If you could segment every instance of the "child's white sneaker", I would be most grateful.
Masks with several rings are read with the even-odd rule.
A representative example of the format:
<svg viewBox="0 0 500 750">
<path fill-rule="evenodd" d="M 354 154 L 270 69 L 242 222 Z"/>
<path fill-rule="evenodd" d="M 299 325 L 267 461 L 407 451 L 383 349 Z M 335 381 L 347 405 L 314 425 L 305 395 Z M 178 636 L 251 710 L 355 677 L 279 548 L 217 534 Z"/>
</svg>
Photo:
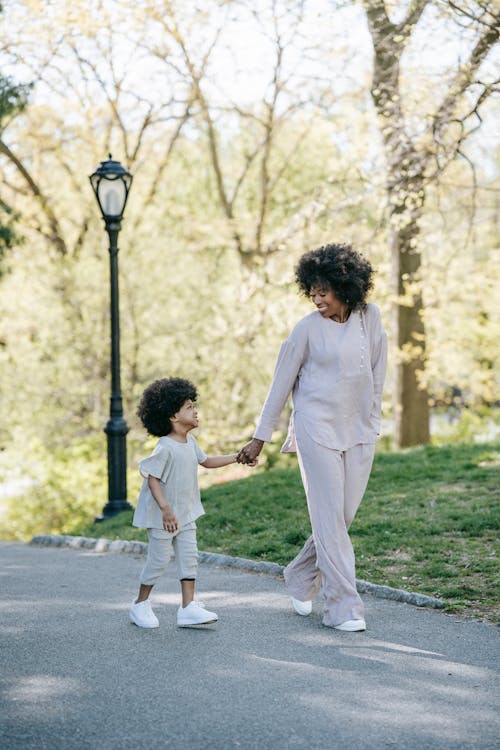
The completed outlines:
<svg viewBox="0 0 500 750">
<path fill-rule="evenodd" d="M 129 617 L 132 623 L 143 628 L 155 628 L 159 627 L 159 621 L 152 609 L 150 600 L 147 599 L 138 603 L 133 601 L 129 610 Z"/>
<path fill-rule="evenodd" d="M 201 606 L 200 602 L 193 601 L 184 608 L 180 606 L 177 612 L 177 626 L 182 627 L 207 624 L 215 622 L 218 620 L 217 614 L 208 610 Z"/>
</svg>

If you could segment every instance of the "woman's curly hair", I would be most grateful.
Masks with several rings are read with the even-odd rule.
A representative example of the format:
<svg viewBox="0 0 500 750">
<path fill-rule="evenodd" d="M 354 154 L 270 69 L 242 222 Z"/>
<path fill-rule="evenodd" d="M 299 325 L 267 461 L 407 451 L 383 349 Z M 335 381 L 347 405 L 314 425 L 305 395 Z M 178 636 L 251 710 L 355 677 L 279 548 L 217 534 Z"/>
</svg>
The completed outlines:
<svg viewBox="0 0 500 750">
<path fill-rule="evenodd" d="M 187 400 L 197 401 L 197 389 L 190 381 L 180 378 L 172 377 L 154 381 L 144 391 L 137 411 L 138 415 L 149 434 L 159 437 L 166 435 L 172 431 L 172 425 L 170 420 L 181 408 Z"/>
<path fill-rule="evenodd" d="M 372 279 L 373 270 L 371 264 L 364 256 L 353 249 L 351 245 L 341 244 L 329 244 L 304 254 L 300 259 L 295 270 L 295 279 L 301 291 L 309 298 L 312 287 L 317 287 L 325 289 L 332 289 L 338 299 L 349 306 L 352 311 L 359 307 L 363 308 L 366 304 L 366 297 L 373 284 Z"/>
</svg>

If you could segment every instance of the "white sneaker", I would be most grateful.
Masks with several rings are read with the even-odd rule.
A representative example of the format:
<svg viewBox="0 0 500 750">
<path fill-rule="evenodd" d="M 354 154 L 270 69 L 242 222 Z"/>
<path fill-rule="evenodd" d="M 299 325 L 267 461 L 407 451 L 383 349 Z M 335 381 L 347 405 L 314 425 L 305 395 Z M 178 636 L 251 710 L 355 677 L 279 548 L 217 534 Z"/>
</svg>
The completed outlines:
<svg viewBox="0 0 500 750">
<path fill-rule="evenodd" d="M 129 610 L 129 617 L 132 623 L 143 628 L 155 628 L 159 627 L 159 621 L 152 609 L 150 600 L 147 599 L 137 603 L 133 601 Z"/>
<path fill-rule="evenodd" d="M 180 606 L 177 612 L 177 626 L 182 627 L 197 625 L 209 624 L 217 621 L 218 617 L 216 613 L 207 610 L 201 606 L 200 602 L 193 601 L 184 608 Z"/>
<path fill-rule="evenodd" d="M 292 597 L 291 596 L 291 601 L 294 609 L 297 614 L 304 616 L 311 614 L 312 610 L 312 601 L 308 600 L 309 601 L 301 601 Z"/>
<path fill-rule="evenodd" d="M 366 630 L 366 624 L 364 619 L 358 619 L 356 620 L 351 620 L 343 622 L 338 625 L 334 626 L 334 628 L 343 631 L 354 632 Z"/>
</svg>

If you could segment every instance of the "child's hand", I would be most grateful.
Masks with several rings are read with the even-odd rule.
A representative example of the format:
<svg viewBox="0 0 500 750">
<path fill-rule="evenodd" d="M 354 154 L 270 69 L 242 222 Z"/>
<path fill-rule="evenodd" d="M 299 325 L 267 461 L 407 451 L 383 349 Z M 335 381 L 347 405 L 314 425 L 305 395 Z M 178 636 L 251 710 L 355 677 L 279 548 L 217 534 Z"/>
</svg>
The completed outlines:
<svg viewBox="0 0 500 750">
<path fill-rule="evenodd" d="M 256 457 L 255 459 L 249 460 L 246 463 L 247 466 L 254 467 L 258 464 L 258 458 Z"/>
<path fill-rule="evenodd" d="M 174 513 L 170 507 L 162 509 L 163 526 L 166 531 L 170 533 L 174 533 L 178 528 L 178 522 L 176 517 Z"/>
</svg>

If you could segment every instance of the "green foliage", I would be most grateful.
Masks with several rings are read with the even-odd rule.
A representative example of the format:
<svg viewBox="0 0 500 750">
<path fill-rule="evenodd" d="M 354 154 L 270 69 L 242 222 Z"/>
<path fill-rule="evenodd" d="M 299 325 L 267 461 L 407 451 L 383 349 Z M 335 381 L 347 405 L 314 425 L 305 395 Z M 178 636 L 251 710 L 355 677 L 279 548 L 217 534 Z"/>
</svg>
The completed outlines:
<svg viewBox="0 0 500 750">
<path fill-rule="evenodd" d="M 435 417 L 439 422 L 439 428 L 435 430 L 432 440 L 433 445 L 457 444 L 474 442 L 479 435 L 486 436 L 486 440 L 490 439 L 500 432 L 500 410 L 482 406 L 475 411 L 470 409 L 465 409 L 456 417 L 453 410 L 437 410 Z"/>
<path fill-rule="evenodd" d="M 20 112 L 26 107 L 32 86 L 31 84 L 18 84 L 10 77 L 5 77 L 0 75 L 0 126 L 5 118 L 16 112 Z"/>
<path fill-rule="evenodd" d="M 3 261 L 6 250 L 11 250 L 15 245 L 19 245 L 22 239 L 18 232 L 15 225 L 20 220 L 20 215 L 13 212 L 12 208 L 0 200 L 0 278 L 3 272 Z"/>
<path fill-rule="evenodd" d="M 3 128 L 5 119 L 14 114 L 22 112 L 27 105 L 29 93 L 31 90 L 31 85 L 24 85 L 16 84 L 11 77 L 5 77 L 0 75 L 0 133 Z M 20 236 L 16 233 L 15 224 L 20 218 L 20 214 L 14 211 L 10 206 L 0 199 L 0 276 L 2 272 L 2 261 L 6 250 L 10 250 L 13 246 L 21 241 Z M 0 14 L 2 9 L 0 5 Z"/>
<path fill-rule="evenodd" d="M 0 449 L 16 464 L 34 433 L 43 446 L 33 492 L 39 508 L 60 504 L 47 528 L 66 527 L 64 499 L 68 490 L 75 516 L 91 518 L 105 502 L 105 485 L 93 485 L 105 468 L 85 480 L 86 499 L 79 498 L 68 468 L 73 445 L 92 443 L 107 419 L 109 386 L 109 289 L 107 241 L 86 176 L 110 148 L 135 175 L 119 242 L 122 388 L 129 433 L 130 497 L 135 497 L 136 463 L 146 439 L 134 413 L 143 388 L 156 377 L 177 374 L 194 380 L 199 388 L 203 446 L 212 452 L 235 450 L 250 437 L 270 382 L 280 343 L 311 305 L 296 296 L 292 268 L 302 252 L 330 240 L 352 241 L 366 252 L 377 271 L 373 300 L 379 304 L 391 339 L 392 300 L 384 198 L 385 172 L 368 91 L 369 60 L 359 49 L 356 91 L 344 75 L 352 50 L 334 41 L 341 27 L 324 23 L 313 39 L 287 32 L 282 64 L 300 58 L 299 39 L 304 40 L 307 54 L 326 61 L 304 84 L 300 66 L 279 72 L 275 115 L 270 120 L 274 71 L 266 52 L 258 74 L 252 58 L 250 76 L 263 82 L 260 93 L 253 85 L 238 104 L 218 86 L 218 74 L 227 67 L 227 52 L 238 37 L 221 28 L 225 41 L 207 52 L 207 22 L 218 3 L 209 3 L 201 21 L 196 11 L 176 2 L 181 28 L 189 28 L 186 49 L 210 76 L 199 83 L 209 104 L 205 117 L 200 115 L 200 102 L 192 103 L 183 129 L 181 101 L 192 96 L 193 86 L 184 64 L 179 65 L 178 39 L 168 38 L 147 9 L 118 7 L 96 14 L 81 0 L 69 4 L 56 0 L 48 10 L 44 3 L 10 3 L 1 21 L 0 41 L 6 57 L 40 71 L 40 81 L 33 90 L 0 77 L 2 137 L 16 159 L 1 154 L 0 248 L 10 246 L 0 297 L 0 389 L 5 417 L 0 424 Z M 435 404 L 450 405 L 449 394 L 458 390 L 470 408 L 460 423 L 435 440 L 472 440 L 485 424 L 476 415 L 497 397 L 500 332 L 495 306 L 500 270 L 496 257 L 498 157 L 480 134 L 474 143 L 475 178 L 458 162 L 447 169 L 447 180 L 429 186 L 421 229 L 422 271 L 428 356 L 425 380 Z M 404 80 L 411 85 L 417 124 L 427 99 L 425 59 L 416 47 L 405 64 Z M 264 468 L 284 468 L 291 459 L 279 455 L 277 440 L 266 450 Z M 385 416 L 389 418 L 395 358 L 392 346 L 386 390 Z M 221 174 L 214 167 L 206 117 L 211 117 Z M 229 217 L 218 190 L 221 183 L 232 200 Z M 30 534 L 19 517 L 15 534 Z M 418 64 L 421 89 L 415 90 L 413 74 Z M 231 29 L 243 28 L 237 11 Z M 255 44 L 268 43 L 260 28 Z M 471 201 L 477 193 L 479 207 L 474 215 Z M 55 488 L 45 494 L 49 473 Z M 277 431 L 286 430 L 286 413 Z"/>
<path fill-rule="evenodd" d="M 20 462 L 21 478 L 31 480 L 31 486 L 18 496 L 8 500 L 2 516 L 3 538 L 25 540 L 36 534 L 66 533 L 98 514 L 106 501 L 107 481 L 105 458 L 107 450 L 101 437 L 93 441 L 89 440 L 51 451 L 39 442 L 33 442 Z"/>
</svg>

